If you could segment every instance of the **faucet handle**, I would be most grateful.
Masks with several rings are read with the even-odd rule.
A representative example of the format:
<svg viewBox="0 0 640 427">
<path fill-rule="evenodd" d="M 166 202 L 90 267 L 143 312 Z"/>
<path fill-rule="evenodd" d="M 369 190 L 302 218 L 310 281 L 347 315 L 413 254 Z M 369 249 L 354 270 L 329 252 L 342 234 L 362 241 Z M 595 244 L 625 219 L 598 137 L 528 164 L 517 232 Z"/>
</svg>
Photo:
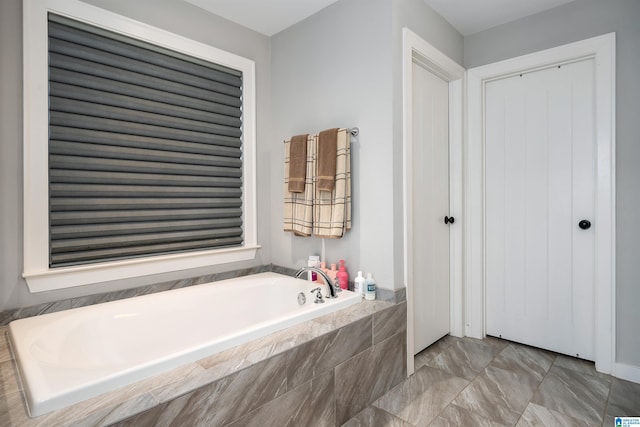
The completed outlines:
<svg viewBox="0 0 640 427">
<path fill-rule="evenodd" d="M 320 287 L 316 287 L 309 292 L 312 293 L 316 292 L 316 298 L 314 302 L 315 304 L 323 303 L 325 302 L 323 298 L 322 292 Z"/>
</svg>

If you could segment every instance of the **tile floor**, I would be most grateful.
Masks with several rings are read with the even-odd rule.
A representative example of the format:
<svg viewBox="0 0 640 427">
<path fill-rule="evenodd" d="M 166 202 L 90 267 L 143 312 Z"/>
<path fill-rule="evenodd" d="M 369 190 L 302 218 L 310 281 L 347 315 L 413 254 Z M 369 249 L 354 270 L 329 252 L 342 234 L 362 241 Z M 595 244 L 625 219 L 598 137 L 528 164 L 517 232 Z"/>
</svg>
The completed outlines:
<svg viewBox="0 0 640 427">
<path fill-rule="evenodd" d="M 640 385 L 597 373 L 593 363 L 490 337 L 483 340 L 447 336 L 415 356 L 415 374 L 394 388 L 343 426 L 405 427 L 440 426 L 472 427 L 529 426 L 552 426 L 565 427 L 614 426 L 614 416 L 640 416 Z"/>
</svg>

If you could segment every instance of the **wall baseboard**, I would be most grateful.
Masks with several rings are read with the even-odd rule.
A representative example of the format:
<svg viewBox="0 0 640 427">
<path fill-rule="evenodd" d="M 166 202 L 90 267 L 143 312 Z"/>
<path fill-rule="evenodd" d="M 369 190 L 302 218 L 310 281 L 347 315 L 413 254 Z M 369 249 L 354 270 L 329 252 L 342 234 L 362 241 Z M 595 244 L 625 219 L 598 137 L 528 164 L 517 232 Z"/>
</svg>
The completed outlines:
<svg viewBox="0 0 640 427">
<path fill-rule="evenodd" d="M 621 363 L 615 363 L 615 377 L 625 380 L 634 382 L 640 384 L 640 366 L 629 365 Z"/>
</svg>

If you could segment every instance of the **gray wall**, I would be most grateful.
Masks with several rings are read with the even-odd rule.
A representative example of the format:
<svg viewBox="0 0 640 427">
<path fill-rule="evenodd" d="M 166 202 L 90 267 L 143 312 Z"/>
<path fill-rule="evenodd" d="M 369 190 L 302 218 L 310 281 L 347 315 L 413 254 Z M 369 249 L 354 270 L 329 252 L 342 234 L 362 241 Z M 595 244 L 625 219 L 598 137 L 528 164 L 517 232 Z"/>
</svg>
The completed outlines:
<svg viewBox="0 0 640 427">
<path fill-rule="evenodd" d="M 254 261 L 229 264 L 213 267 L 93 285 L 35 294 L 29 294 L 25 281 L 21 278 L 23 241 L 22 236 L 22 62 L 22 2 L 18 0 L 1 0 L 0 5 L 0 235 L 0 311 L 45 302 L 116 290 L 185 277 L 190 277 L 262 264 L 270 262 L 270 199 L 271 195 L 269 161 L 266 145 L 271 139 L 270 118 L 271 93 L 270 78 L 270 42 L 269 38 L 204 11 L 185 2 L 173 0 L 87 0 L 92 4 L 189 38 L 251 59 L 256 62 L 257 95 L 258 223 L 258 242 L 262 247 Z"/>
<path fill-rule="evenodd" d="M 301 133 L 314 133 L 330 127 L 360 127 L 360 137 L 352 143 L 352 168 L 353 228 L 343 239 L 326 239 L 327 260 L 333 263 L 343 257 L 352 276 L 359 269 L 372 272 L 381 286 L 393 289 L 393 207 L 391 202 L 393 193 L 391 116 L 392 112 L 391 23 L 391 0 L 341 0 L 303 21 L 277 34 L 272 37 L 272 98 L 273 102 L 272 181 L 272 212 L 271 235 L 273 263 L 292 267 L 306 264 L 307 256 L 321 253 L 321 239 L 297 237 L 283 231 L 283 140 L 289 136 Z"/>
<path fill-rule="evenodd" d="M 394 275 L 396 284 L 405 286 L 404 277 L 403 193 L 403 106 L 402 29 L 406 27 L 459 64 L 463 63 L 463 36 L 422 0 L 393 0 L 392 30 L 393 58 L 393 153 L 394 185 L 393 201 L 394 211 Z M 460 213 L 451 213 L 455 216 Z"/>
<path fill-rule="evenodd" d="M 638 190 L 640 178 L 640 85 L 637 81 L 640 67 L 640 0 L 580 0 L 539 14 L 475 34 L 464 38 L 464 66 L 470 68 L 611 32 L 616 32 L 617 51 L 616 56 L 616 182 L 617 189 L 616 210 L 617 302 L 616 306 L 617 324 L 617 362 L 640 367 L 640 335 L 637 330 L 640 320 L 640 265 L 638 261 L 640 253 L 640 224 L 637 220 L 640 209 Z"/>
<path fill-rule="evenodd" d="M 390 288 L 403 287 L 402 254 L 403 247 L 402 202 L 402 27 L 407 26 L 445 53 L 462 63 L 463 37 L 421 0 L 341 0 L 300 23 L 274 36 L 272 40 L 273 142 L 272 161 L 274 165 L 272 187 L 273 194 L 272 255 L 274 263 L 289 266 L 302 265 L 309 254 L 321 254 L 320 239 L 296 237 L 282 231 L 282 139 L 297 133 L 312 132 L 335 126 L 359 126 L 361 136 L 352 144 L 353 172 L 353 230 L 340 240 L 326 240 L 327 260 L 345 258 L 352 275 L 359 269 L 373 272 L 379 286 Z"/>
</svg>

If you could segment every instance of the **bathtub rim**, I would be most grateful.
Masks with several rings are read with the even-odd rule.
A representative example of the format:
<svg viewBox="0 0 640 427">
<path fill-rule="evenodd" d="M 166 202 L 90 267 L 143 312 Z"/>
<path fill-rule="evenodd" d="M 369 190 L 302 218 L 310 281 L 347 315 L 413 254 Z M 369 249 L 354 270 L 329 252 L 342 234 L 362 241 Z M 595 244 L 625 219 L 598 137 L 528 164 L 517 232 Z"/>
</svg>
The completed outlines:
<svg viewBox="0 0 640 427">
<path fill-rule="evenodd" d="M 102 308 L 112 305 L 120 305 L 130 303 L 134 299 L 141 301 L 145 299 L 154 299 L 166 297 L 168 293 L 185 293 L 231 282 L 254 280 L 260 276 L 273 279 L 283 278 L 304 282 L 304 279 L 296 279 L 290 276 L 274 272 L 264 272 L 251 275 L 227 279 L 176 289 L 138 296 L 121 300 L 111 301 L 90 306 L 80 307 L 35 317 L 12 321 L 7 328 L 7 332 L 20 384 L 27 412 L 31 418 L 38 418 L 54 411 L 59 411 L 99 397 L 103 395 L 135 384 L 210 357 L 225 351 L 279 332 L 285 329 L 295 327 L 323 316 L 327 316 L 360 302 L 355 294 L 350 295 L 350 299 L 346 299 L 342 301 L 332 301 L 329 312 L 318 314 L 314 311 L 308 311 L 297 317 L 292 325 L 282 325 L 273 319 L 264 325 L 257 331 L 251 331 L 252 337 L 248 342 L 244 336 L 236 337 L 226 342 L 222 349 L 212 355 L 210 349 L 203 348 L 183 354 L 176 357 L 164 358 L 150 366 L 140 367 L 132 367 L 119 372 L 115 377 L 120 378 L 128 375 L 130 380 L 114 389 L 113 384 L 113 375 L 99 381 L 93 381 L 89 385 L 91 397 L 79 399 L 75 397 L 84 395 L 84 390 L 75 389 L 58 393 L 53 398 L 43 399 L 40 391 L 34 392 L 33 387 L 25 387 L 25 372 L 22 360 L 33 357 L 28 354 L 21 356 L 29 349 L 15 343 L 16 323 L 20 325 L 29 323 L 43 316 L 60 317 L 70 313 L 95 309 L 97 305 Z M 68 400 L 75 400 L 71 403 L 63 403 Z"/>
</svg>

